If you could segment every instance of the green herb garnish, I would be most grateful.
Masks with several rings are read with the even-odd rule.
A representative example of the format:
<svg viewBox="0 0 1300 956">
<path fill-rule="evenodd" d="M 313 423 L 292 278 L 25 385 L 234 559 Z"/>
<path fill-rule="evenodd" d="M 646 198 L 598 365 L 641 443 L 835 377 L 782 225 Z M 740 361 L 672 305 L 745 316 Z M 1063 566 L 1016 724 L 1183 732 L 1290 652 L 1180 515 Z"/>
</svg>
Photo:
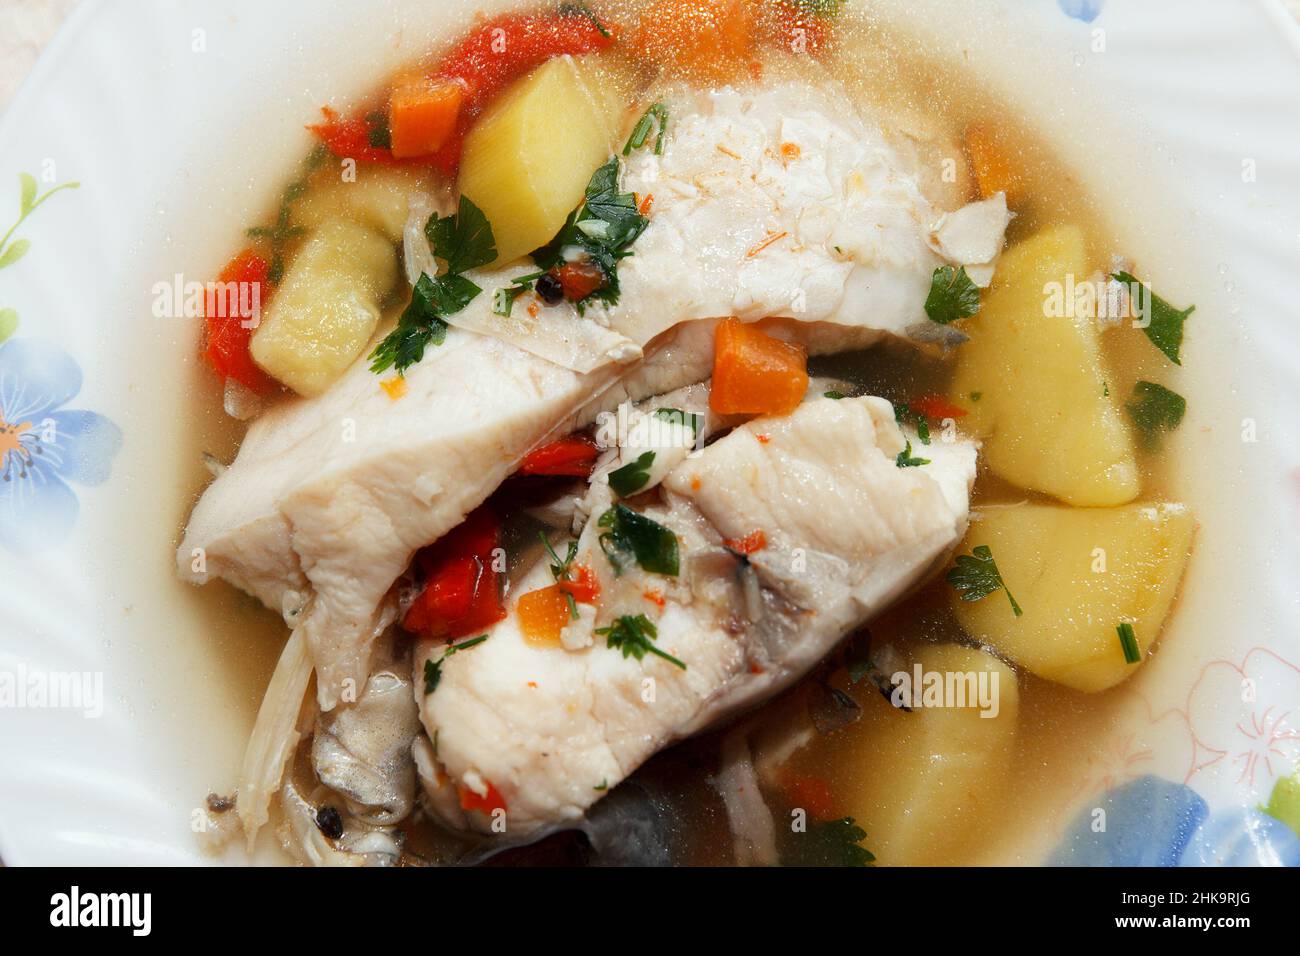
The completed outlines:
<svg viewBox="0 0 1300 956">
<path fill-rule="evenodd" d="M 471 200 L 462 195 L 456 215 L 443 217 L 433 214 L 426 225 L 425 232 L 435 256 L 445 261 L 447 274 L 457 274 L 494 262 L 497 256 L 492 228 L 485 215 Z"/>
<path fill-rule="evenodd" d="M 901 427 L 911 422 L 917 431 L 918 438 L 922 444 L 927 446 L 931 444 L 931 433 L 928 420 L 923 414 L 916 412 L 906 403 L 895 403 L 894 408 L 896 421 Z"/>
<path fill-rule="evenodd" d="M 829 390 L 824 393 L 824 397 L 833 400 L 841 400 L 846 397 L 844 394 L 836 390 Z"/>
<path fill-rule="evenodd" d="M 292 223 L 293 205 L 307 193 L 309 177 L 320 165 L 329 153 L 324 144 L 315 146 L 303 162 L 301 175 L 284 188 L 274 224 L 268 227 L 254 227 L 246 230 L 246 235 L 251 238 L 267 240 L 271 247 L 271 256 L 267 279 L 274 285 L 278 285 L 283 277 L 285 266 L 284 252 L 289 242 L 305 233 L 305 229 Z"/>
<path fill-rule="evenodd" d="M 451 644 L 436 662 L 428 658 L 424 664 L 425 696 L 429 695 L 435 691 L 440 683 L 442 675 L 442 666 L 446 659 L 458 652 L 467 649 L 483 642 L 487 639 L 488 635 L 484 634 L 458 644 Z"/>
<path fill-rule="evenodd" d="M 521 295 L 531 290 L 535 281 L 546 274 L 541 270 L 514 278 L 510 286 L 497 289 L 494 295 L 493 313 L 506 317 L 512 313 L 514 301 Z"/>
<path fill-rule="evenodd" d="M 635 616 L 625 615 L 618 618 L 608 627 L 595 629 L 595 633 L 606 637 L 607 646 L 612 649 L 621 650 L 624 658 L 633 657 L 639 661 L 649 652 L 686 671 L 687 666 L 684 662 L 662 650 L 653 643 L 657 635 L 657 626 L 642 613 Z"/>
<path fill-rule="evenodd" d="M 388 115 L 381 111 L 376 111 L 366 115 L 365 120 L 368 127 L 368 143 L 372 148 L 381 149 L 392 149 L 390 125 Z"/>
<path fill-rule="evenodd" d="M 608 480 L 610 487 L 621 497 L 628 497 L 643 488 L 649 480 L 651 468 L 656 456 L 655 451 L 646 451 L 634 460 L 609 473 Z"/>
<path fill-rule="evenodd" d="M 668 122 L 668 111 L 664 103 L 655 103 L 647 109 L 635 126 L 622 152 L 625 157 L 644 146 L 650 132 L 658 121 L 658 132 L 655 142 L 654 151 L 655 155 L 662 155 L 664 151 L 664 143 Z"/>
<path fill-rule="evenodd" d="M 934 270 L 931 288 L 924 307 L 928 317 L 936 323 L 945 325 L 978 313 L 980 306 L 980 290 L 970 278 L 963 265 L 955 270 L 952 266 L 943 266 Z"/>
<path fill-rule="evenodd" d="M 611 38 L 612 34 L 606 26 L 584 2 L 566 2 L 559 5 L 559 15 L 563 17 L 578 16 L 585 18 L 591 21 L 601 36 L 605 38 Z"/>
<path fill-rule="evenodd" d="M 675 577 L 679 571 L 679 551 L 677 537 L 670 529 L 619 503 L 601 515 L 597 526 L 608 529 L 600 535 L 599 540 L 602 549 L 617 574 L 621 574 L 626 566 L 625 556 L 630 554 L 643 570 Z"/>
<path fill-rule="evenodd" d="M 539 530 L 538 535 L 552 561 L 550 570 L 556 582 L 571 580 L 572 564 L 578 552 L 578 541 L 569 541 L 566 557 L 561 559 L 552 546 L 545 532 Z M 565 590 L 564 594 L 571 619 L 577 621 L 580 617 L 576 600 L 571 591 Z"/>
<path fill-rule="evenodd" d="M 1186 319 L 1196 310 L 1194 305 L 1184 310 L 1179 310 L 1151 291 L 1131 274 L 1126 272 L 1112 273 L 1112 278 L 1135 290 L 1133 305 L 1134 313 L 1147 318 L 1149 309 L 1149 322 L 1143 330 L 1150 341 L 1176 365 L 1181 365 L 1180 353 Z"/>
<path fill-rule="evenodd" d="M 1162 431 L 1174 431 L 1181 423 L 1186 411 L 1186 400 L 1180 395 L 1156 383 L 1140 381 L 1134 385 L 1133 399 L 1125 405 L 1125 409 L 1141 433 L 1143 445 L 1150 451 L 1158 448 Z"/>
<path fill-rule="evenodd" d="M 1006 592 L 1015 616 L 1020 617 L 1023 612 L 1004 582 L 989 547 L 983 545 L 974 547 L 972 555 L 960 555 L 955 559 L 956 567 L 948 572 L 946 580 L 958 592 L 962 601 L 977 602 L 1000 589 Z"/>
<path fill-rule="evenodd" d="M 427 347 L 444 342 L 447 326 L 444 317 L 461 311 L 483 290 L 460 273 L 494 261 L 497 255 L 491 227 L 482 211 L 462 195 L 457 215 L 447 217 L 431 216 L 425 230 L 434 255 L 446 263 L 446 272 L 436 277 L 423 274 L 414 287 L 411 300 L 399 319 L 397 327 L 371 352 L 371 372 L 380 373 L 394 366 L 401 375 L 410 366 L 420 361 Z"/>
<path fill-rule="evenodd" d="M 1126 663 L 1133 664 L 1141 662 L 1142 656 L 1132 624 L 1128 622 L 1123 622 L 1116 627 Z"/>
<path fill-rule="evenodd" d="M 931 460 L 912 456 L 912 444 L 907 440 L 905 449 L 899 453 L 896 459 L 897 468 L 918 467 L 930 464 Z"/>
<path fill-rule="evenodd" d="M 694 437 L 698 440 L 705 423 L 705 418 L 702 414 L 688 413 L 683 410 L 674 408 L 659 408 L 653 413 L 654 417 L 668 423 L 681 425 L 691 429 Z"/>
<path fill-rule="evenodd" d="M 791 849 L 782 862 L 788 866 L 822 866 L 863 867 L 872 865 L 876 859 L 875 855 L 860 844 L 868 835 L 850 816 L 828 821 L 813 821 L 805 833 L 794 835 Z"/>
<path fill-rule="evenodd" d="M 586 189 L 583 204 L 570 215 L 558 234 L 545 246 L 533 252 L 532 257 L 540 269 L 547 271 L 565 263 L 565 249 L 578 247 L 602 273 L 604 281 L 600 287 L 574 304 L 582 315 L 589 300 L 601 301 L 609 305 L 617 304 L 620 292 L 617 270 L 618 261 L 632 254 L 629 248 L 649 224 L 649 220 L 638 212 L 634 194 L 618 192 L 619 158 L 615 156 L 593 174 Z"/>
</svg>

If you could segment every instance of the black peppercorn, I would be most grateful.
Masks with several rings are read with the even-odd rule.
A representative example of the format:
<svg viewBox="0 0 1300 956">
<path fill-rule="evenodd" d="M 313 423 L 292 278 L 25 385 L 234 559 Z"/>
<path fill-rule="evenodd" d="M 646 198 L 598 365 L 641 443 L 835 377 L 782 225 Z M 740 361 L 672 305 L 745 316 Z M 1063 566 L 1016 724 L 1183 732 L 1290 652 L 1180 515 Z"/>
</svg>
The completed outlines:
<svg viewBox="0 0 1300 956">
<path fill-rule="evenodd" d="M 316 823 L 321 832 L 329 839 L 339 839 L 343 833 L 343 822 L 337 809 L 329 805 L 319 808 L 316 817 Z"/>
<path fill-rule="evenodd" d="M 549 272 L 536 280 L 535 289 L 540 298 L 548 305 L 556 305 L 564 299 L 564 290 L 560 281 L 553 273 Z"/>
</svg>

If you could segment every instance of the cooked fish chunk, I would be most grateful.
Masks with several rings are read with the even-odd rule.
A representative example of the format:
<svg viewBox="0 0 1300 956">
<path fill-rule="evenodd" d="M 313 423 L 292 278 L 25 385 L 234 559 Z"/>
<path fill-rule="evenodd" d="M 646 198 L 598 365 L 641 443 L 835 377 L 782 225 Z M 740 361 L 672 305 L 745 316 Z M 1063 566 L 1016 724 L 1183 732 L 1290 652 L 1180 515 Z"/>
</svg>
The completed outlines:
<svg viewBox="0 0 1300 956">
<path fill-rule="evenodd" d="M 416 551 L 455 526 L 496 488 L 526 453 L 616 380 L 614 368 L 583 376 L 544 361 L 499 341 L 452 330 L 444 344 L 407 371 L 404 396 L 392 400 L 363 361 L 356 364 L 324 396 L 292 400 L 270 410 L 252 425 L 235 461 L 216 479 L 196 505 L 177 556 L 182 575 L 197 584 L 216 574 L 252 593 L 306 634 L 316 668 L 320 704 L 327 711 L 350 693 L 355 699 L 369 674 L 370 643 L 387 594 Z"/>
<path fill-rule="evenodd" d="M 777 316 L 871 332 L 862 345 L 887 333 L 925 341 L 936 330 L 923 311 L 935 268 L 945 264 L 964 265 L 980 285 L 988 285 L 1011 217 L 1002 194 L 946 212 L 916 154 L 897 147 L 888 132 L 890 118 L 860 111 L 832 79 L 817 73 L 751 88 L 698 89 L 680 86 L 654 91 L 645 99 L 665 104 L 670 118 L 662 155 L 652 148 L 635 151 L 625 161 L 623 188 L 643 198 L 651 222 L 619 269 L 622 293 L 616 306 L 592 305 L 582 317 L 568 304 L 529 310 L 521 298 L 507 319 L 493 313 L 490 295 L 448 319 L 458 326 L 496 337 L 582 372 L 624 358 L 678 322 L 726 316 L 755 320 Z M 472 277 L 482 288 L 503 288 L 535 267 L 522 264 L 478 270 Z"/>
<path fill-rule="evenodd" d="M 815 398 L 784 419 L 759 419 L 745 424 L 674 468 L 664 480 L 664 499 L 641 513 L 674 533 L 681 564 L 675 576 L 628 568 L 616 575 L 607 555 L 609 526 L 598 507 L 582 532 L 574 566 L 589 570 L 600 582 L 596 606 L 579 605 L 579 619 L 592 618 L 591 644 L 540 640 L 519 612 L 521 596 L 554 583 L 548 560 L 528 572 L 508 605 L 509 617 L 490 630 L 487 640 L 448 657 L 444 647 L 427 643 L 416 654 L 417 676 L 431 660 L 441 671 L 436 690 L 423 696 L 421 717 L 429 737 L 438 741 L 436 765 L 421 775 L 432 807 L 451 825 L 487 830 L 503 819 L 507 835 L 518 840 L 576 819 L 657 750 L 778 692 L 806 673 L 843 635 L 919 582 L 964 534 L 977 453 L 970 442 L 930 445 L 927 466 L 900 468 L 895 460 L 905 441 L 887 401 Z M 612 647 L 620 621 L 638 615 L 654 625 L 653 646 L 639 661 Z"/>
</svg>

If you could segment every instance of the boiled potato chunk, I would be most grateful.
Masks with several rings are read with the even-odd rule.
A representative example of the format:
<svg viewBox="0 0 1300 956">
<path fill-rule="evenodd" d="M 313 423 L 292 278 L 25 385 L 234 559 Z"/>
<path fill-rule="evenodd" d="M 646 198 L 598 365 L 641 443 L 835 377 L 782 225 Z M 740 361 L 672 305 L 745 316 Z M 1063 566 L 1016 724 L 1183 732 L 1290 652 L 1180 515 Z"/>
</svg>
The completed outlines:
<svg viewBox="0 0 1300 956">
<path fill-rule="evenodd" d="M 250 354 L 261 368 L 303 396 L 321 395 L 358 357 L 371 339 L 380 316 L 380 299 L 390 290 L 397 276 L 395 249 L 388 239 L 371 229 L 348 220 L 334 219 L 326 221 L 309 237 L 291 263 L 250 342 Z"/>
<path fill-rule="evenodd" d="M 1088 269 L 1083 233 L 1077 227 L 1048 228 L 1009 250 L 1000 260 L 994 282 L 979 314 L 964 327 L 971 339 L 961 349 L 952 395 L 972 413 L 962 423 L 984 439 L 983 456 L 991 471 L 1022 488 L 1044 492 L 1072 505 L 1112 506 L 1131 502 L 1141 491 L 1133 438 L 1102 368 L 1097 324 L 1093 318 L 1047 315 L 1048 285 L 1087 281 Z"/>
<path fill-rule="evenodd" d="M 1086 692 L 1102 691 L 1133 675 L 1140 665 L 1127 663 L 1116 628 L 1123 622 L 1131 623 L 1143 657 L 1156 640 L 1177 592 L 1188 559 L 1194 527 L 1192 511 L 1180 504 L 1133 505 L 1112 509 L 1080 509 L 1051 505 L 1027 504 L 987 510 L 971 527 L 960 549 L 967 553 L 980 544 L 990 547 L 1003 580 L 1024 611 L 1017 619 L 1002 590 L 973 603 L 953 598 L 955 614 L 967 633 L 1038 676 Z"/>
<path fill-rule="evenodd" d="M 477 121 L 466 137 L 459 180 L 460 191 L 485 212 L 495 236 L 499 264 L 514 260 L 550 242 L 580 202 L 593 172 L 609 159 L 621 130 L 624 112 L 628 104 L 624 84 L 595 56 L 577 58 L 555 57 L 506 91 Z"/>
<path fill-rule="evenodd" d="M 963 689 L 964 701 L 948 695 L 927 700 L 923 685 L 914 691 L 920 702 L 910 713 L 895 708 L 870 686 L 859 684 L 855 698 L 862 707 L 862 719 L 835 734 L 815 736 L 809 745 L 792 756 L 784 772 L 796 780 L 803 772 L 818 774 L 835 767 L 830 783 L 835 796 L 834 814 L 850 816 L 868 833 L 863 843 L 884 865 L 933 865 L 965 862 L 975 847 L 990 840 L 993 823 L 1008 798 L 1006 782 L 1015 753 L 1019 699 L 1016 675 L 1005 663 L 982 651 L 953 644 L 921 644 L 904 656 L 910 678 L 918 664 L 924 675 L 932 675 Z M 985 689 L 982 706 L 979 690 L 981 678 Z"/>
<path fill-rule="evenodd" d="M 357 167 L 355 181 L 350 182 L 341 180 L 315 186 L 294 205 L 294 224 L 314 230 L 330 219 L 348 219 L 365 225 L 379 232 L 394 244 L 401 241 L 408 214 L 408 199 L 414 193 L 430 191 L 428 175 L 412 169 L 375 166 Z"/>
</svg>

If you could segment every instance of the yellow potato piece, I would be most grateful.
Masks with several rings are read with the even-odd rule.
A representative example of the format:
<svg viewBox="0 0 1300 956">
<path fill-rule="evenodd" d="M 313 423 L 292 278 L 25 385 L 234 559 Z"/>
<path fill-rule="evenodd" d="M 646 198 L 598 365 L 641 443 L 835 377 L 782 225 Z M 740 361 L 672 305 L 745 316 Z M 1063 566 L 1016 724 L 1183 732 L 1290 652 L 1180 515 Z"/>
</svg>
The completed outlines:
<svg viewBox="0 0 1300 956">
<path fill-rule="evenodd" d="M 952 395 L 972 413 L 962 424 L 985 440 L 981 456 L 994 473 L 1023 488 L 1044 492 L 1067 503 L 1082 506 L 1114 506 L 1132 501 L 1141 491 L 1133 438 L 1102 367 L 1096 319 L 1045 314 L 1049 284 L 1087 281 L 1088 267 L 1083 233 L 1071 226 L 1045 230 L 1009 250 L 1000 260 L 992 289 L 985 295 L 980 313 L 963 327 L 971 339 L 961 347 Z"/>
<path fill-rule="evenodd" d="M 552 59 L 506 91 L 476 122 L 466 137 L 458 188 L 485 213 L 493 229 L 500 265 L 519 258 L 551 241 L 580 202 L 592 174 L 613 153 L 628 103 L 624 83 L 594 56 L 575 58 L 565 56 Z"/>
<path fill-rule="evenodd" d="M 355 181 L 337 180 L 314 186 L 294 205 L 294 224 L 312 229 L 318 228 L 330 219 L 347 219 L 367 226 L 379 232 L 393 243 L 401 242 L 408 213 L 408 200 L 413 193 L 430 191 L 431 186 L 428 174 L 415 169 L 372 166 L 357 167 Z"/>
<path fill-rule="evenodd" d="M 957 862 L 985 837 L 1002 801 L 1009 799 L 1004 787 L 1015 752 L 1019 699 L 1016 674 L 1005 664 L 986 652 L 953 644 L 917 646 L 908 663 L 953 684 L 964 688 L 966 706 L 925 706 L 926 698 L 909 713 L 894 708 L 872 689 L 857 697 L 863 708 L 863 718 L 840 733 L 814 743 L 802 757 L 812 766 L 836 766 L 834 788 L 844 812 L 868 833 L 863 843 L 883 865 L 928 865 Z M 982 673 L 986 695 L 982 708 L 977 686 Z M 961 701 L 945 694 L 943 704 L 955 705 Z"/>
<path fill-rule="evenodd" d="M 1132 624 L 1143 657 L 1155 642 L 1176 595 L 1188 559 L 1195 522 L 1191 510 L 1180 504 L 1133 505 L 1112 509 L 1080 509 L 1051 505 L 1028 504 L 987 510 L 971 527 L 960 549 L 967 554 L 977 545 L 989 546 L 1002 577 L 1024 612 L 1017 619 L 1004 592 L 998 591 L 974 603 L 952 598 L 957 619 L 968 634 L 1040 677 L 1086 692 L 1101 691 L 1121 682 L 1137 671 L 1139 664 L 1127 664 L 1116 629 L 1121 622 Z"/>
<path fill-rule="evenodd" d="M 380 316 L 380 300 L 393 285 L 397 275 L 395 249 L 388 239 L 368 227 L 338 218 L 325 221 L 308 239 L 292 261 L 250 342 L 250 354 L 261 368 L 303 396 L 321 395 L 360 355 L 372 337 Z"/>
</svg>

